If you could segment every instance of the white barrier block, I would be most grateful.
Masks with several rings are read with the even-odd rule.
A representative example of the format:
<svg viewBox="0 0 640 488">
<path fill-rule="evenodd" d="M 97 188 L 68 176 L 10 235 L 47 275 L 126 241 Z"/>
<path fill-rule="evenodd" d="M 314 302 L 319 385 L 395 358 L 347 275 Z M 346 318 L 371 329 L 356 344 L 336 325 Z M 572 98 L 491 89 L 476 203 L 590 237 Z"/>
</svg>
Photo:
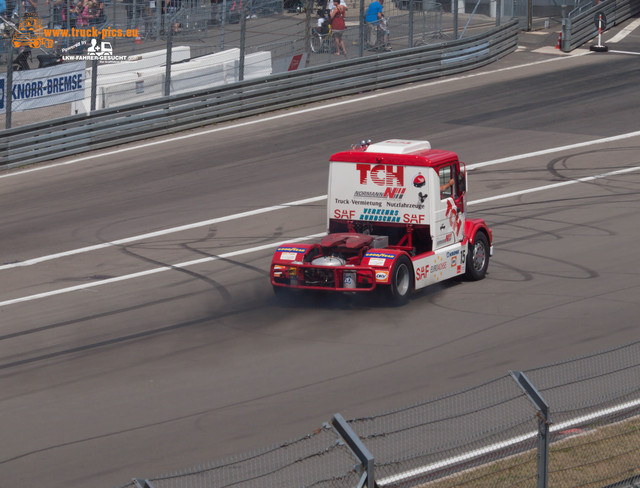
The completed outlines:
<svg viewBox="0 0 640 488">
<path fill-rule="evenodd" d="M 110 64 L 100 65 L 98 69 L 98 76 L 110 74 L 122 73 L 132 71 L 138 71 L 153 67 L 159 67 L 166 64 L 166 49 L 138 54 L 131 56 L 133 60 Z M 172 64 L 178 62 L 190 59 L 190 46 L 174 46 L 172 49 Z"/>
<path fill-rule="evenodd" d="M 246 80 L 258 78 L 271 75 L 272 73 L 272 67 L 271 54 L 270 50 L 265 52 L 258 52 L 247 55 L 245 57 L 244 79 Z"/>
<path fill-rule="evenodd" d="M 102 95 L 104 102 L 104 108 L 110 108 L 123 105 L 155 99 L 163 96 L 163 75 L 159 74 L 141 76 L 137 80 L 120 83 L 115 85 L 101 86 Z"/>
<path fill-rule="evenodd" d="M 171 95 L 220 86 L 225 84 L 225 76 L 223 63 L 212 66 L 204 66 L 187 71 L 182 71 L 171 75 Z"/>
</svg>

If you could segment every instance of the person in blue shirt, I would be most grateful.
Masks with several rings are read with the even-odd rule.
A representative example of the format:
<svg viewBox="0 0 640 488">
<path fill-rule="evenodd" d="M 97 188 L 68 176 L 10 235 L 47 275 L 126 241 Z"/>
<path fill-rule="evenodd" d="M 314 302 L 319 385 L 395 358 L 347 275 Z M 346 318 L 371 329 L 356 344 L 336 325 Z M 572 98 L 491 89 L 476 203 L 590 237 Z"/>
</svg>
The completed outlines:
<svg viewBox="0 0 640 488">
<path fill-rule="evenodd" d="M 374 0 L 369 6 L 365 18 L 365 22 L 374 23 L 382 19 L 383 15 L 383 9 L 382 5 L 384 0 Z"/>
<path fill-rule="evenodd" d="M 390 51 L 391 49 L 389 41 L 389 31 L 387 28 L 383 13 L 383 0 L 374 0 L 369 6 L 365 18 L 366 29 L 365 36 L 365 42 L 368 49 L 373 49 L 378 50 L 383 49 L 386 51 Z"/>
</svg>

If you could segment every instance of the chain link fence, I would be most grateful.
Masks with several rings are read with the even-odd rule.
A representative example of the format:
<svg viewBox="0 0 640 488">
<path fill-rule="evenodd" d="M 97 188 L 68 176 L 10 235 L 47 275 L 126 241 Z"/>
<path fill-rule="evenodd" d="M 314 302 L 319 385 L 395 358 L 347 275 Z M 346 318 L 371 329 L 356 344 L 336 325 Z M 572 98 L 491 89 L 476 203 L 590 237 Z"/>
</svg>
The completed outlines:
<svg viewBox="0 0 640 488">
<path fill-rule="evenodd" d="M 515 379 L 515 372 L 467 390 L 381 414 L 351 419 L 346 422 L 355 434 L 353 439 L 339 436 L 335 418 L 312 433 L 293 441 L 226 460 L 168 475 L 134 480 L 122 487 L 170 488 L 183 487 L 221 488 L 226 487 L 343 487 L 370 486 L 389 487 L 451 488 L 540 487 L 566 488 L 585 487 L 631 488 L 640 482 L 640 341 L 608 351 L 520 373 L 549 408 L 543 412 L 534 404 L 531 392 L 527 393 Z M 359 441 L 374 459 L 368 474 L 365 459 L 352 446 Z"/>
<path fill-rule="evenodd" d="M 336 33 L 322 34 L 318 22 L 328 15 L 330 4 L 325 0 L 56 0 L 39 2 L 37 12 L 28 12 L 26 0 L 17 0 L 10 4 L 0 23 L 0 74 L 0 95 L 0 130 L 32 123 L 150 100 L 165 96 L 212 88 L 245 80 L 367 56 L 375 56 L 386 50 L 401 50 L 485 33 L 496 26 L 509 2 L 491 0 L 463 1 L 438 3 L 432 0 L 387 0 L 383 5 L 386 28 L 363 22 L 371 0 L 346 0 L 345 30 L 341 34 L 348 55 L 336 55 Z"/>
</svg>

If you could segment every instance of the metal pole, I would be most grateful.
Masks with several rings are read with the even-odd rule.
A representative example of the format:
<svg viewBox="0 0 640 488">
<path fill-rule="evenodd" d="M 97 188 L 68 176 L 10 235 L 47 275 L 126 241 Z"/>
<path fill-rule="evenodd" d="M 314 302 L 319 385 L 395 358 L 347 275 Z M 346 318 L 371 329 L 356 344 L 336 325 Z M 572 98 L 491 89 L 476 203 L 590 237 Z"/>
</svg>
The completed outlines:
<svg viewBox="0 0 640 488">
<path fill-rule="evenodd" d="M 240 16 L 241 14 L 240 23 L 241 36 L 240 41 L 240 48 L 239 71 L 239 81 L 244 81 L 245 55 L 246 31 L 246 21 L 247 3 L 252 0 L 242 0 L 242 6 L 240 10 Z"/>
<path fill-rule="evenodd" d="M 91 78 L 92 80 L 91 89 L 90 112 L 93 113 L 96 109 L 97 89 L 98 61 L 97 57 L 92 60 L 92 74 Z"/>
<path fill-rule="evenodd" d="M 311 13 L 313 6 L 313 0 L 306 0 L 305 9 L 305 27 L 304 42 L 306 57 L 306 66 L 308 66 L 310 62 L 311 52 L 310 42 L 311 22 Z"/>
<path fill-rule="evenodd" d="M 161 0 L 155 0 L 155 15 L 156 19 L 155 32 L 154 34 L 156 38 L 159 38 L 160 36 L 162 20 L 162 7 Z M 114 3 L 115 4 L 115 0 L 112 0 Z"/>
<path fill-rule="evenodd" d="M 413 46 L 413 34 L 414 12 L 414 0 L 409 0 L 409 15 L 408 38 L 408 48 L 412 48 Z"/>
<path fill-rule="evenodd" d="M 458 0 L 452 0 L 453 6 L 453 35 L 454 39 L 457 39 L 458 37 Z"/>
<path fill-rule="evenodd" d="M 359 28 L 359 57 L 364 57 L 364 42 L 365 34 L 364 32 L 365 26 L 364 22 L 365 14 L 364 0 L 360 0 L 360 5 Z"/>
<path fill-rule="evenodd" d="M 169 96 L 170 94 L 171 70 L 172 54 L 172 40 L 173 26 L 169 26 L 169 30 L 167 36 L 166 64 L 165 75 L 164 96 Z"/>
<path fill-rule="evenodd" d="M 502 4 L 502 0 L 496 0 L 496 25 L 498 28 L 501 24 L 501 16 Z"/>
<path fill-rule="evenodd" d="M 358 486 L 362 487 L 365 480 L 367 488 L 376 488 L 374 473 L 374 457 L 340 414 L 336 413 L 333 417 L 331 423 L 333 427 L 342 438 L 354 454 L 360 461 L 364 469 L 363 475 Z"/>
<path fill-rule="evenodd" d="M 10 42 L 9 54 L 7 70 L 7 84 L 5 92 L 6 96 L 5 128 L 10 130 L 12 122 L 11 117 L 12 113 L 12 109 L 13 67 L 13 57 L 14 53 L 13 42 Z"/>
<path fill-rule="evenodd" d="M 533 0 L 528 0 L 527 5 L 527 31 L 532 31 L 532 20 L 533 14 L 532 16 L 533 4 Z"/>
<path fill-rule="evenodd" d="M 561 44 L 560 46 L 561 50 L 565 50 L 562 48 L 566 45 L 568 49 L 570 45 L 571 20 L 567 16 L 567 5 L 563 4 L 561 7 L 562 16 L 561 35 Z"/>
<path fill-rule="evenodd" d="M 221 44 L 220 51 L 224 50 L 225 28 L 226 18 L 227 4 L 227 0 L 223 0 L 222 4 L 223 6 L 222 16 L 221 21 L 222 24 L 221 29 Z"/>
<path fill-rule="evenodd" d="M 549 426 L 551 423 L 548 405 L 537 390 L 525 375 L 525 374 L 519 371 L 510 371 L 510 374 L 513 378 L 523 390 L 538 410 L 538 426 L 537 459 L 537 488 L 547 488 L 548 484 L 549 443 Z"/>
</svg>

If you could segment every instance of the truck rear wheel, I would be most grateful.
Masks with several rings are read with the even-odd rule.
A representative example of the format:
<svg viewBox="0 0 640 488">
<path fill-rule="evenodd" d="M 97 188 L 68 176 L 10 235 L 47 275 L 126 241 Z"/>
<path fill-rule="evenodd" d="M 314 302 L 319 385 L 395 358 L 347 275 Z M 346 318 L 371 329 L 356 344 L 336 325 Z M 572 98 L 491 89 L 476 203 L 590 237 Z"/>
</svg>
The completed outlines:
<svg viewBox="0 0 640 488">
<path fill-rule="evenodd" d="M 413 288 L 413 275 L 411 261 L 407 256 L 403 255 L 395 261 L 391 274 L 391 281 L 386 291 L 390 302 L 396 305 L 401 305 L 406 303 L 409 299 L 410 294 Z"/>
<path fill-rule="evenodd" d="M 489 262 L 489 245 L 487 237 L 483 233 L 479 232 L 475 237 L 474 242 L 469 249 L 467 260 L 466 277 L 474 282 L 482 279 L 485 277 Z"/>
</svg>

